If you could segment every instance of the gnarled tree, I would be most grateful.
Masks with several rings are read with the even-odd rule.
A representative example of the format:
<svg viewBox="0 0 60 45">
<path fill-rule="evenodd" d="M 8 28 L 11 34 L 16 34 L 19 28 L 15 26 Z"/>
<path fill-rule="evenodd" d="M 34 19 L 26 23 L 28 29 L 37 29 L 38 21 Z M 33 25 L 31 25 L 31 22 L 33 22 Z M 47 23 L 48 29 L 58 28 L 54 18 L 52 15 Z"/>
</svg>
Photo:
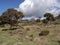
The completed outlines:
<svg viewBox="0 0 60 45">
<path fill-rule="evenodd" d="M 14 9 L 9 9 L 1 15 L 2 18 L 2 22 L 6 22 L 6 23 L 11 25 L 11 26 L 19 24 L 18 23 L 18 19 L 23 18 L 24 17 L 23 13 L 18 11 Z"/>
<path fill-rule="evenodd" d="M 46 13 L 45 12 L 44 17 L 46 17 L 47 22 L 51 22 L 56 20 L 55 19 L 53 15 L 54 14 L 48 13 Z"/>
</svg>

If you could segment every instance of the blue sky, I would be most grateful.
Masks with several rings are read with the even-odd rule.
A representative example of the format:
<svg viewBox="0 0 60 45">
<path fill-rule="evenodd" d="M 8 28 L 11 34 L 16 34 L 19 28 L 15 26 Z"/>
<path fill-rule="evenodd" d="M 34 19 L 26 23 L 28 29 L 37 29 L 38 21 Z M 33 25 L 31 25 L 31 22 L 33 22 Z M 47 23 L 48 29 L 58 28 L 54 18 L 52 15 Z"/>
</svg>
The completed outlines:
<svg viewBox="0 0 60 45">
<path fill-rule="evenodd" d="M 9 8 L 18 8 L 20 3 L 21 3 L 25 0 L 0 0 L 0 15 Z"/>
</svg>

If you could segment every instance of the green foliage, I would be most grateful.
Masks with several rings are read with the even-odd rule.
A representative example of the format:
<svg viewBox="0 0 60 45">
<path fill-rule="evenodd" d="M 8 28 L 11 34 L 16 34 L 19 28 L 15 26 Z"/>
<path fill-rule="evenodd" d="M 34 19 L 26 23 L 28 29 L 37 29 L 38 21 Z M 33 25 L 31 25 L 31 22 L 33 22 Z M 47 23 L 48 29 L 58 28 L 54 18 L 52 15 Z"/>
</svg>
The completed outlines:
<svg viewBox="0 0 60 45">
<path fill-rule="evenodd" d="M 46 24 L 48 23 L 52 24 L 50 23 L 56 20 L 54 16 L 52 15 L 54 14 L 49 13 L 45 13 L 44 16 L 45 17 L 47 18 L 42 21 L 42 22 Z"/>
<path fill-rule="evenodd" d="M 24 17 L 23 13 L 18 11 L 14 9 L 8 9 L 7 11 L 9 16 L 13 18 L 15 17 L 16 19 L 23 18 Z"/>
<path fill-rule="evenodd" d="M 45 13 L 44 16 L 45 18 L 46 16 L 46 20 L 51 21 L 55 21 L 55 19 L 53 15 L 54 14 L 49 13 Z"/>
</svg>

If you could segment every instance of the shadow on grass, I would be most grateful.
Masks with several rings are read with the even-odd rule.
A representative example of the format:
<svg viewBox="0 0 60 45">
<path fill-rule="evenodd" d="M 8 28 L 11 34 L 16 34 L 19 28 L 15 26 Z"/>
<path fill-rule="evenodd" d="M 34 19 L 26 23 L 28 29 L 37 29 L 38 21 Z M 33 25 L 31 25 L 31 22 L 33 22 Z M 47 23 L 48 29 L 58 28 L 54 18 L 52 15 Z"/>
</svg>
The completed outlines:
<svg viewBox="0 0 60 45">
<path fill-rule="evenodd" d="M 17 30 L 19 28 L 11 28 L 7 29 L 2 29 L 2 31 L 13 30 Z"/>
</svg>

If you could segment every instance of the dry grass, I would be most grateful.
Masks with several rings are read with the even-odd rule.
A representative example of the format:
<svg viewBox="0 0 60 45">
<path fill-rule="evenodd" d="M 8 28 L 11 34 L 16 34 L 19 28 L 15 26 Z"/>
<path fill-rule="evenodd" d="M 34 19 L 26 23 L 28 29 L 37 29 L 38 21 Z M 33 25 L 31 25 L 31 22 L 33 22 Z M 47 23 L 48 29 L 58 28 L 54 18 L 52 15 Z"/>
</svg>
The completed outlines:
<svg viewBox="0 0 60 45">
<path fill-rule="evenodd" d="M 38 24 L 34 23 L 36 24 L 30 25 L 26 24 L 28 25 L 23 25 L 23 27 L 24 29 L 21 28 L 16 30 L 12 30 L 2 31 L 3 28 L 0 28 L 0 45 L 60 45 L 60 43 L 57 41 L 60 41 L 60 24 L 58 25 L 52 25 L 54 24 L 50 25 L 45 25 L 47 26 L 43 25 L 39 25 L 39 22 Z M 45 31 L 45 30 L 49 31 L 49 34 L 45 36 L 39 36 L 39 33 L 41 33 L 41 31 Z M 6 28 L 9 28 L 9 26 L 7 27 L 6 25 Z"/>
</svg>

